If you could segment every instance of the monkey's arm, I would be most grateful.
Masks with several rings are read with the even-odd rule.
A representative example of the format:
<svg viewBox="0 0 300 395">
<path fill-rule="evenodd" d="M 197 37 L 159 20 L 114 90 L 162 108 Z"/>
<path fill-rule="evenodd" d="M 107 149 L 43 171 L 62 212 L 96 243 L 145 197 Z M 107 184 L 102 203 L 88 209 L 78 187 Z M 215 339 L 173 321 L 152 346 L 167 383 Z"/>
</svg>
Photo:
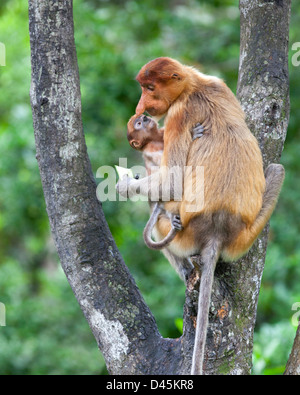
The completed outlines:
<svg viewBox="0 0 300 395">
<path fill-rule="evenodd" d="M 130 198 L 138 195 L 147 196 L 151 202 L 165 201 L 163 202 L 174 200 L 175 196 L 177 201 L 182 197 L 182 182 L 183 176 L 179 167 L 175 175 L 171 177 L 168 169 L 163 165 L 159 170 L 144 178 L 136 180 L 125 176 L 123 179 L 118 182 L 116 189 L 121 196 Z"/>
<path fill-rule="evenodd" d="M 117 190 L 121 196 L 128 197 L 132 197 L 138 194 L 144 196 L 148 196 L 149 200 L 153 201 L 164 200 L 162 201 L 178 200 L 182 197 L 182 190 L 183 170 L 176 166 L 172 168 L 172 177 L 166 167 L 162 167 L 156 172 L 147 177 L 138 180 L 134 180 L 127 178 L 120 180 L 117 185 Z M 204 132 L 204 126 L 198 122 L 191 131 L 193 141 L 198 138 L 202 137 Z M 186 155 L 182 155 L 182 158 L 186 158 Z M 186 162 L 182 160 L 184 164 Z"/>
</svg>

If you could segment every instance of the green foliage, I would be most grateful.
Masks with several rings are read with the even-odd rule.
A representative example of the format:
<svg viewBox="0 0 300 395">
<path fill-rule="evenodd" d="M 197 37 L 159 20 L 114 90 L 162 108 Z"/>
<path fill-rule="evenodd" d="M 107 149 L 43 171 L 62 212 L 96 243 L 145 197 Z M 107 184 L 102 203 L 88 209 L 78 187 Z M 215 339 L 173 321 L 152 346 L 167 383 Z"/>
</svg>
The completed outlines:
<svg viewBox="0 0 300 395">
<path fill-rule="evenodd" d="M 286 360 L 287 362 L 293 343 L 293 339 L 295 335 L 295 331 L 289 322 L 281 321 L 272 325 L 265 323 L 255 335 L 254 352 L 253 358 L 254 362 L 254 366 L 253 373 L 258 375 L 263 372 L 266 375 L 282 375 L 285 370 Z"/>
<path fill-rule="evenodd" d="M 0 374 L 97 374 L 105 372 L 104 364 L 85 320 L 58 264 L 49 233 L 49 227 L 35 153 L 29 94 L 30 82 L 30 57 L 27 2 L 20 0 L 2 0 L 0 6 L 0 41 L 6 45 L 6 67 L 0 67 L 0 248 L 0 302 L 5 303 L 7 311 L 7 327 L 0 328 Z M 170 56 L 196 66 L 206 73 L 222 76 L 234 92 L 236 88 L 239 54 L 239 13 L 237 0 L 153 0 L 136 1 L 78 0 L 74 4 L 76 42 L 80 68 L 84 125 L 88 148 L 94 172 L 101 166 L 118 164 L 119 157 L 127 157 L 129 167 L 142 163 L 141 156 L 129 147 L 126 137 L 126 123 L 134 111 L 140 92 L 135 76 L 140 67 L 146 62 L 158 56 Z M 295 332 L 291 322 L 293 304 L 300 301 L 300 291 L 298 286 L 300 249 L 299 234 L 300 196 L 297 178 L 300 169 L 298 160 L 300 115 L 299 106 L 300 69 L 291 65 L 291 119 L 287 141 L 282 160 L 286 168 L 287 177 L 277 210 L 271 221 L 271 238 L 260 297 L 257 329 L 255 337 L 254 374 L 281 374 L 284 368 Z M 178 337 L 182 330 L 182 309 L 184 298 L 184 287 L 161 253 L 148 250 L 142 241 L 142 230 L 149 214 L 148 203 L 103 202 L 103 206 L 109 225 L 122 254 L 155 316 L 163 336 Z M 300 41 L 300 4 L 293 4 L 291 43 Z"/>
<path fill-rule="evenodd" d="M 39 288 L 36 293 L 32 289 L 33 281 L 32 277 L 33 273 L 21 267 L 18 261 L 8 260 L 1 265 L 0 287 L 1 291 L 1 300 L 6 306 L 7 315 L 6 319 L 7 327 L 0 328 L 0 348 L 1 352 L 0 365 L 1 374 L 43 375 L 72 374 L 99 374 L 105 371 L 105 364 L 98 351 L 96 342 L 89 330 L 87 322 L 79 315 L 77 305 L 73 303 L 74 297 L 61 270 L 50 271 L 46 270 L 40 270 L 35 273 L 35 281 Z"/>
</svg>

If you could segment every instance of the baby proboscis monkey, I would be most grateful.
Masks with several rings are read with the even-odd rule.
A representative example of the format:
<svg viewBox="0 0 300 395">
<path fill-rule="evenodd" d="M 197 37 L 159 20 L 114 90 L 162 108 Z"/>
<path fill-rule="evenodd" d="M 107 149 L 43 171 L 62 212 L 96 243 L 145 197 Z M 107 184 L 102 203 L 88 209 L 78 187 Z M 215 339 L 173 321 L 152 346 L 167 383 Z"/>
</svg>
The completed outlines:
<svg viewBox="0 0 300 395">
<path fill-rule="evenodd" d="M 161 163 L 164 145 L 164 141 L 163 137 L 164 133 L 164 128 L 159 128 L 156 121 L 145 115 L 138 116 L 134 115 L 129 121 L 127 125 L 127 138 L 130 144 L 133 148 L 142 152 L 147 174 L 150 175 L 152 171 L 157 171 Z M 165 210 L 163 202 L 151 203 L 152 212 L 143 233 L 145 244 L 150 248 L 156 250 L 161 250 L 169 245 L 176 235 L 176 233 L 182 229 L 179 213 L 177 214 L 171 213 Z M 171 229 L 164 239 L 154 243 L 151 236 L 158 219 L 163 216 L 171 221 Z M 201 124 L 197 124 L 191 131 L 193 140 L 202 136 L 203 134 L 203 128 Z"/>
</svg>

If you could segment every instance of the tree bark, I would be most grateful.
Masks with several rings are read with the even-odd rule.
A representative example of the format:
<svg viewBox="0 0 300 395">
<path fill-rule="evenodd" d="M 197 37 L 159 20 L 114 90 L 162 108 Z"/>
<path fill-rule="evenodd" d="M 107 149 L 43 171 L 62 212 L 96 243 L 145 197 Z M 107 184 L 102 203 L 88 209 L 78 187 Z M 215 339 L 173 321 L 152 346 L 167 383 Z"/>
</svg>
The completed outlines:
<svg viewBox="0 0 300 395">
<path fill-rule="evenodd" d="M 154 318 L 145 303 L 116 246 L 104 217 L 101 206 L 96 197 L 96 186 L 91 169 L 84 138 L 81 116 L 81 99 L 79 77 L 74 39 L 72 0 L 29 0 L 29 8 L 32 73 L 31 100 L 38 161 L 51 228 L 63 269 L 103 354 L 106 361 L 109 372 L 115 374 L 148 374 L 161 371 L 169 364 L 169 348 L 173 347 L 173 341 L 163 340 L 158 331 Z"/>
<path fill-rule="evenodd" d="M 289 117 L 289 85 L 288 62 L 289 27 L 291 7 L 291 0 L 252 0 L 240 0 L 241 24 L 241 38 L 239 75 L 237 95 L 246 114 L 248 126 L 259 141 L 263 156 L 265 166 L 271 163 L 279 162 L 286 136 Z M 268 237 L 268 226 L 246 256 L 234 264 L 230 263 L 219 262 L 216 269 L 206 350 L 205 373 L 210 374 L 245 375 L 250 374 L 252 365 L 253 339 L 256 317 L 258 298 L 264 266 Z M 193 323 L 196 316 L 195 308 L 199 284 L 196 272 L 190 280 L 186 297 L 184 331 L 188 350 L 192 348 L 194 335 Z M 188 318 L 192 316 L 192 323 Z"/>
<path fill-rule="evenodd" d="M 297 332 L 291 354 L 288 361 L 284 375 L 300 375 L 300 323 L 299 323 Z"/>
<path fill-rule="evenodd" d="M 81 117 L 81 101 L 79 77 L 74 39 L 72 0 L 29 0 L 29 8 L 32 75 L 31 100 L 38 161 L 51 228 L 63 269 L 103 354 L 107 364 L 108 371 L 113 374 L 186 374 L 190 372 L 195 331 L 194 327 L 199 283 L 199 275 L 196 271 L 189 279 L 184 310 L 184 333 L 180 339 L 163 339 L 159 333 L 154 318 L 145 303 L 116 246 L 104 217 L 101 206 L 96 197 L 96 185 L 93 177 L 85 143 Z M 279 161 L 287 129 L 289 108 L 287 56 L 289 20 L 291 1 L 241 0 L 241 59 L 238 94 L 248 117 L 248 124 L 260 142 L 265 164 Z M 246 257 L 234 264 L 220 262 L 216 271 L 206 353 L 205 374 L 249 374 L 251 369 L 253 338 L 258 296 L 264 264 L 268 233 L 266 229 Z"/>
</svg>

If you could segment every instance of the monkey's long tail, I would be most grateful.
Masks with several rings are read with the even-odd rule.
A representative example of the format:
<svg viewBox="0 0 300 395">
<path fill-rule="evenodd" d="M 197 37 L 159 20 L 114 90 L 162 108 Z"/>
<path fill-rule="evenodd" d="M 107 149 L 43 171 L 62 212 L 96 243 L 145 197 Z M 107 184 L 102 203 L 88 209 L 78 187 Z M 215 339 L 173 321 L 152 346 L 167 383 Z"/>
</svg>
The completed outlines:
<svg viewBox="0 0 300 395">
<path fill-rule="evenodd" d="M 212 240 L 206 248 L 202 250 L 201 256 L 203 267 L 200 284 L 200 289 L 199 293 L 197 321 L 196 331 L 191 374 L 194 375 L 203 375 L 203 366 L 207 332 L 209 320 L 209 312 L 211 300 L 211 296 L 215 269 L 220 253 L 220 243 L 216 240 Z"/>
<path fill-rule="evenodd" d="M 154 207 L 153 211 L 143 233 L 145 243 L 150 249 L 159 250 L 160 250 L 168 246 L 175 237 L 177 232 L 177 230 L 172 227 L 170 231 L 166 237 L 162 240 L 158 242 L 153 241 L 151 238 L 152 232 L 155 225 L 162 210 L 161 209 L 158 203 L 156 203 Z"/>
</svg>

